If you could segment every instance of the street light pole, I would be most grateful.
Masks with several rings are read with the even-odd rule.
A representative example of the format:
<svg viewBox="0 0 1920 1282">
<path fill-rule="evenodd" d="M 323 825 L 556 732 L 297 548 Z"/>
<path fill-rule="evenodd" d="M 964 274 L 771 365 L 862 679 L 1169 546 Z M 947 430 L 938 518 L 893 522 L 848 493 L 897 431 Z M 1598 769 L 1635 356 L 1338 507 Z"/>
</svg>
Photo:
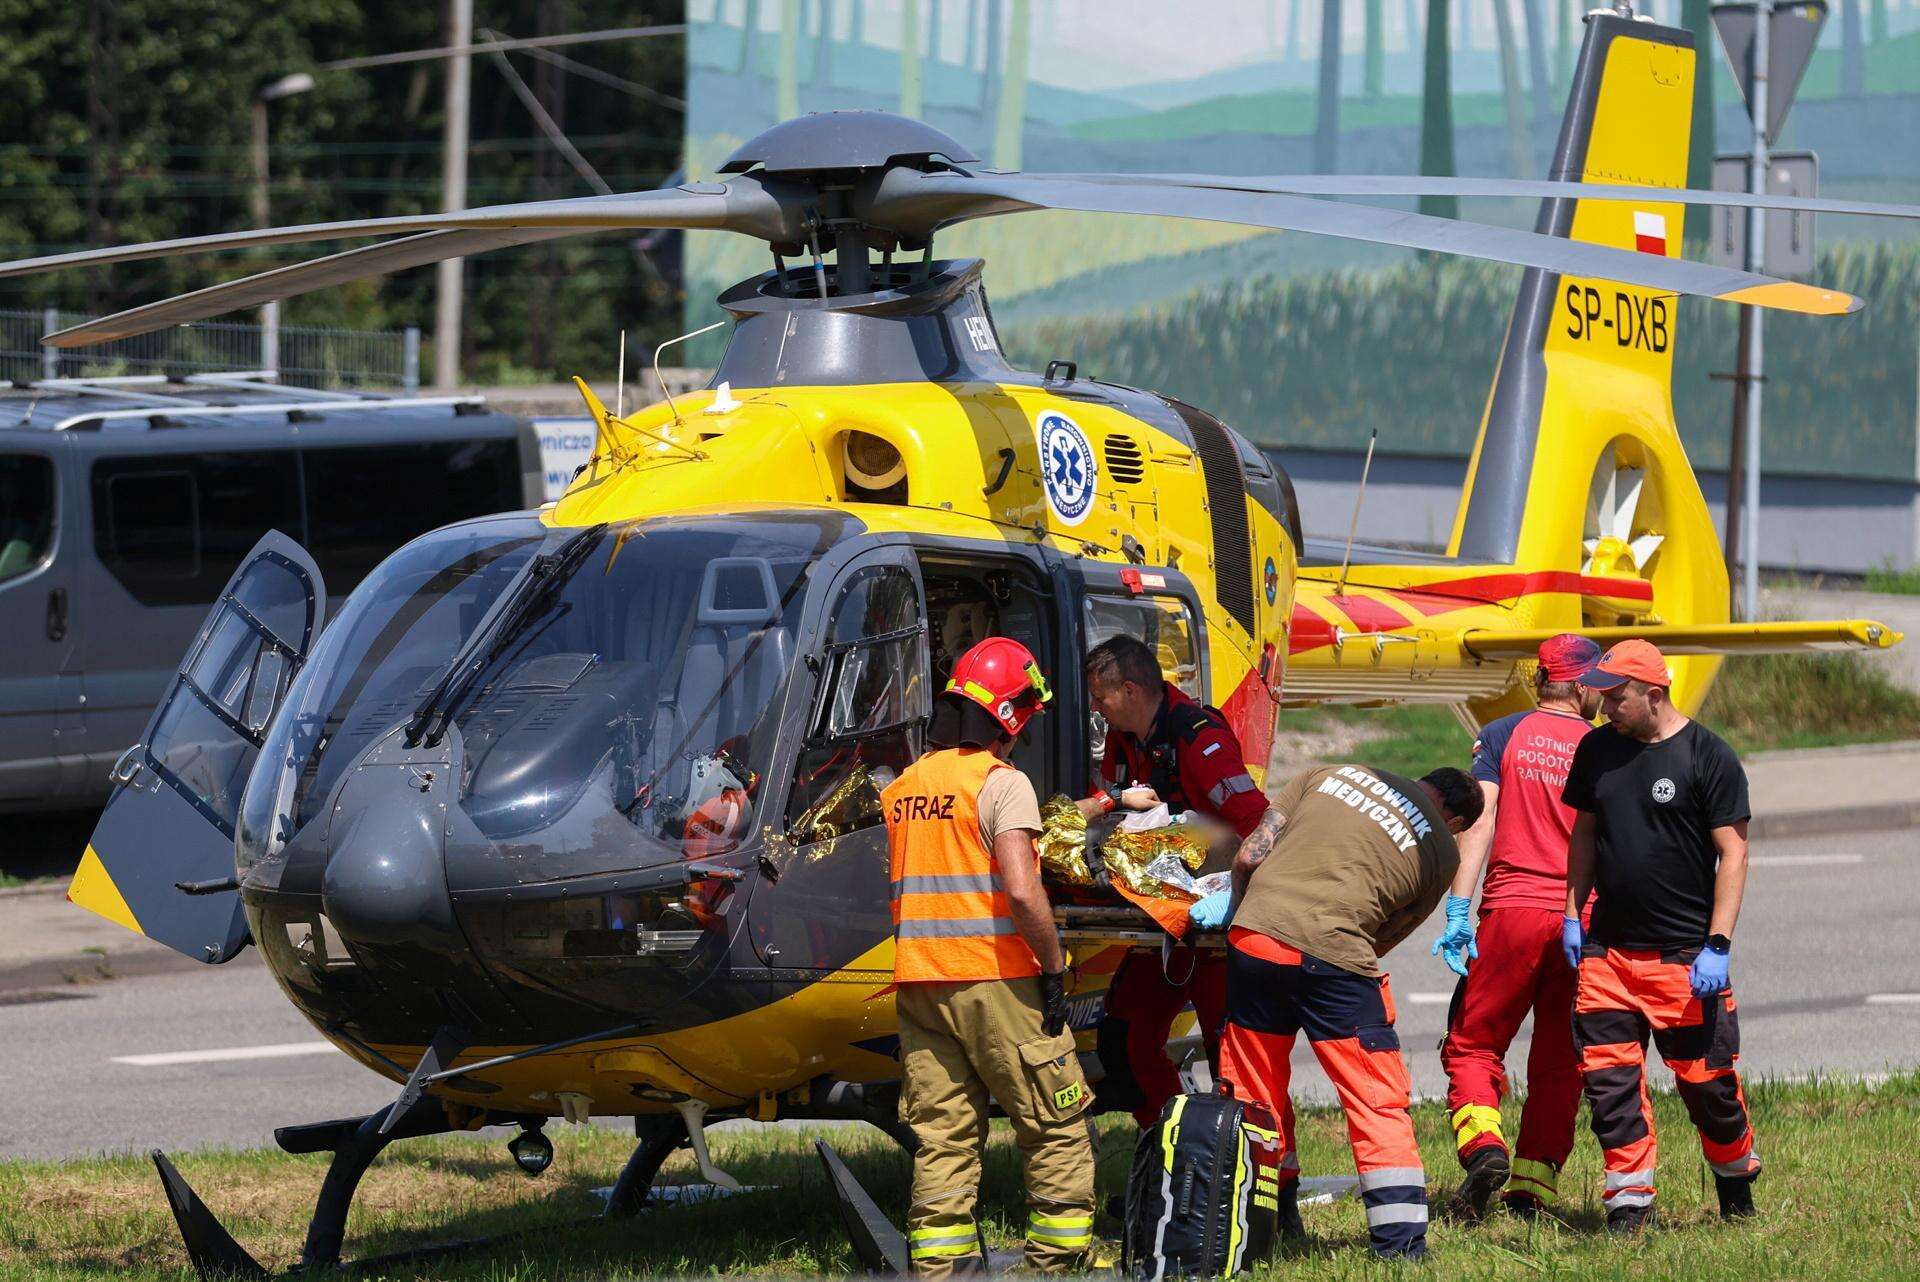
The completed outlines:
<svg viewBox="0 0 1920 1282">
<path fill-rule="evenodd" d="M 1763 311 L 1750 306 L 1742 363 L 1746 369 L 1743 477 L 1745 517 L 1741 523 L 1743 587 L 1741 616 L 1749 622 L 1758 619 L 1759 520 L 1761 459 L 1760 438 L 1763 387 Z M 1749 103 L 1753 125 L 1748 179 L 1750 194 L 1766 195 L 1769 170 L 1769 78 L 1770 34 L 1773 0 L 1757 0 L 1752 55 Z M 1757 205 L 1748 210 L 1746 243 L 1747 271 L 1758 274 L 1765 270 L 1765 210 Z M 1729 511 L 1736 498 L 1728 493 Z"/>
<path fill-rule="evenodd" d="M 263 229 L 271 226 L 269 174 L 269 129 L 268 104 L 275 100 L 305 92 L 313 88 L 315 83 L 311 73 L 299 72 L 284 76 L 264 86 L 255 93 L 251 103 L 251 166 L 253 174 L 250 214 L 256 226 Z M 268 301 L 260 309 L 261 341 L 261 368 L 277 372 L 280 366 L 279 325 L 279 306 L 277 301 Z"/>
<path fill-rule="evenodd" d="M 472 0 L 452 0 L 449 44 L 459 51 L 449 57 L 446 91 L 445 147 L 443 164 L 444 212 L 453 213 L 466 208 L 470 108 L 471 54 L 473 11 Z M 439 262 L 435 339 L 435 385 L 442 390 L 455 388 L 459 380 L 462 313 L 463 259 L 453 258 Z"/>
</svg>

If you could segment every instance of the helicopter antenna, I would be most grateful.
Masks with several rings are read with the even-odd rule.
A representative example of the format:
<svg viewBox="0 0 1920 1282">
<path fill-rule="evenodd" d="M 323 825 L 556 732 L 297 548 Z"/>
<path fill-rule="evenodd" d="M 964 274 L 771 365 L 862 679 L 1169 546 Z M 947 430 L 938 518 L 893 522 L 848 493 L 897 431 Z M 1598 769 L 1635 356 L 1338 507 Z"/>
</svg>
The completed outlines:
<svg viewBox="0 0 1920 1282">
<path fill-rule="evenodd" d="M 627 336 L 627 332 L 622 328 L 619 339 L 619 350 L 617 370 L 617 386 L 615 418 L 624 418 L 624 371 Z"/>
<path fill-rule="evenodd" d="M 1335 596 L 1343 595 L 1351 558 L 1351 553 L 1357 530 L 1357 526 L 1378 434 L 1377 426 L 1371 433 L 1351 521 L 1349 533 L 1337 582 Z"/>
<path fill-rule="evenodd" d="M 656 348 L 653 359 L 653 367 L 657 382 L 663 395 L 667 402 L 676 424 L 682 422 L 677 409 L 660 369 L 660 355 L 667 347 L 679 344 L 723 326 L 728 322 L 721 320 L 702 328 L 665 341 Z"/>
</svg>

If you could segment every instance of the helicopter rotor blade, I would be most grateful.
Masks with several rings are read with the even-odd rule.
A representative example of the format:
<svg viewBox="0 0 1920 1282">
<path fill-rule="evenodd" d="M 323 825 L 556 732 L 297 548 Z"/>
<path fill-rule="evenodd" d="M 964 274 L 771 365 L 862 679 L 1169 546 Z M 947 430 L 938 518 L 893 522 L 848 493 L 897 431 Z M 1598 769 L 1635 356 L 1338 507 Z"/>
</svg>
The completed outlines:
<svg viewBox="0 0 1920 1282">
<path fill-rule="evenodd" d="M 1175 217 L 1311 233 L 1539 268 L 1568 275 L 1609 280 L 1667 293 L 1698 296 L 1807 314 L 1826 315 L 1859 310 L 1864 301 L 1846 293 L 1716 266 L 1509 228 L 1288 194 L 1143 182 L 1089 182 L 1015 173 L 924 172 L 895 167 L 873 188 L 856 196 L 859 216 L 874 225 L 922 234 L 969 219 L 1042 209 Z"/>
<path fill-rule="evenodd" d="M 42 343 L 63 350 L 132 337 L 175 325 L 183 325 L 242 308 L 296 296 L 333 285 L 487 251 L 580 234 L 583 228 L 436 231 L 390 240 L 233 280 L 92 320 L 43 337 Z"/>
<path fill-rule="evenodd" d="M 743 174 L 717 184 L 690 184 L 668 189 L 512 204 L 438 214 L 394 217 L 249 230 L 82 251 L 0 263 L 0 280 L 78 267 L 97 267 L 173 256 L 298 243 L 444 231 L 567 230 L 578 232 L 649 228 L 716 229 L 734 231 L 776 242 L 805 240 L 801 219 L 811 196 L 811 186 Z M 468 250 L 442 254 L 450 258 Z"/>
<path fill-rule="evenodd" d="M 1043 176 L 1106 185 L 1148 184 L 1263 192 L 1322 197 L 1383 198 L 1429 196 L 1502 197 L 1533 199 L 1578 199 L 1788 211 L 1920 220 L 1920 205 L 1611 184 L 1492 178 L 1397 175 L 1222 175 L 1192 174 L 1058 173 Z"/>
</svg>

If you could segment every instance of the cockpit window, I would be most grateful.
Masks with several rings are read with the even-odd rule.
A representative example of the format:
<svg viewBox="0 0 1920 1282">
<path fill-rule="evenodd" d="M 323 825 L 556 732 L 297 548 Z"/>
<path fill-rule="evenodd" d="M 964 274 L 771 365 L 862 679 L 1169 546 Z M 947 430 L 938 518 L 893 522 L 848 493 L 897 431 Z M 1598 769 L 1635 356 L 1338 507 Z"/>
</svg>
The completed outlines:
<svg viewBox="0 0 1920 1282">
<path fill-rule="evenodd" d="M 354 594 L 298 680 L 274 732 L 288 765 L 278 823 L 295 832 L 322 811 L 342 773 L 378 737 L 405 726 L 446 674 L 447 665 L 500 600 L 531 576 L 535 556 L 565 567 L 504 625 L 481 637 L 484 666 L 438 708 L 463 753 L 458 804 L 520 881 L 541 881 L 594 867 L 608 870 L 726 852 L 751 833 L 795 656 L 795 637 L 810 564 L 839 533 L 811 516 L 776 514 L 752 520 L 676 518 L 611 525 L 591 534 L 583 556 L 554 557 L 581 530 L 549 530 L 534 521 L 490 521 L 428 535 L 387 560 Z"/>
<path fill-rule="evenodd" d="M 800 756 L 788 807 L 789 836 L 799 844 L 810 844 L 879 824 L 879 791 L 918 755 L 929 700 L 925 636 L 919 593 L 911 573 L 900 565 L 857 568 L 838 589 L 807 743 Z"/>
</svg>

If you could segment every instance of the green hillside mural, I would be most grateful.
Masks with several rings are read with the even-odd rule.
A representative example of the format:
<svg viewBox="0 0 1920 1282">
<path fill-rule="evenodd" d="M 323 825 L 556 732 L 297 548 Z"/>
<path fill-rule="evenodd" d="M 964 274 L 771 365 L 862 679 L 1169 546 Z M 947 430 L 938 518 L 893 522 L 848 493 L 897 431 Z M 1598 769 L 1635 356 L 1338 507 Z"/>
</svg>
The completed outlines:
<svg viewBox="0 0 1920 1282">
<path fill-rule="evenodd" d="M 925 118 L 998 166 L 1050 171 L 1545 174 L 1588 0 L 1212 0 L 1192 6 L 1153 0 L 689 0 L 687 169 L 703 179 L 744 139 L 795 112 L 877 107 Z M 989 220 L 942 234 L 938 254 L 989 258 L 988 285 L 1009 354 L 1034 369 L 1059 356 L 1097 377 L 1156 388 L 1211 408 L 1267 446 L 1355 447 L 1377 426 L 1383 451 L 1463 453 L 1470 447 L 1519 272 L 1489 264 L 1429 261 L 1368 245 L 1209 224 L 1050 213 Z M 1920 376 L 1920 239 L 1907 227 L 1822 219 L 1818 279 L 1868 297 L 1868 311 L 1835 321 L 1769 320 L 1766 453 L 1769 469 L 1827 475 L 1913 477 Z M 1823 195 L 1920 201 L 1920 0 L 1832 0 L 1834 10 L 1778 147 L 1818 152 Z M 1708 377 L 1733 365 L 1735 312 L 1689 300 L 1682 309 L 1674 397 L 1691 454 L 1704 466 L 1724 461 L 1730 411 L 1727 384 Z M 1698 98 L 1693 186 L 1708 184 L 1707 155 L 1744 148 L 1747 120 L 1701 0 L 1657 0 L 1640 11 L 1693 29 L 1710 56 Z M 689 329 L 718 318 L 712 298 L 729 283 L 772 265 L 757 244 L 701 233 L 688 238 Z M 1482 221 L 1530 225 L 1534 208 L 1517 202 L 1464 201 L 1459 214 Z"/>
</svg>

